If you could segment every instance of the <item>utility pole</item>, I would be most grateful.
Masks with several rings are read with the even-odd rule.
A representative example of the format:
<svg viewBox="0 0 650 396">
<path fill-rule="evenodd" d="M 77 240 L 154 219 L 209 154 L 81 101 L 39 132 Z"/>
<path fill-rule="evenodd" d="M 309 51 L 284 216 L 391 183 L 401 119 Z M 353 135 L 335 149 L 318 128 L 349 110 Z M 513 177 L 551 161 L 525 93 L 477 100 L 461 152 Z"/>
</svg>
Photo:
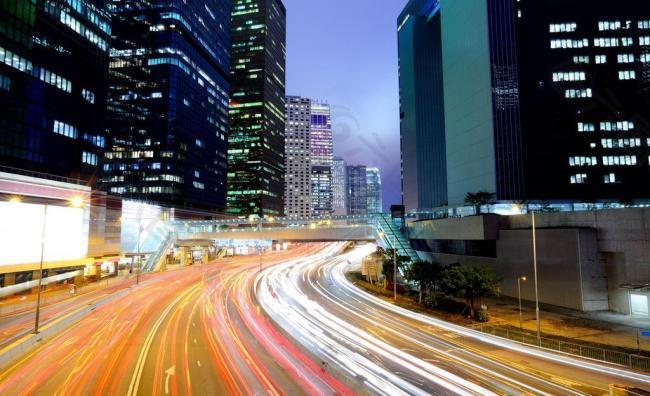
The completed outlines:
<svg viewBox="0 0 650 396">
<path fill-rule="evenodd" d="M 535 292 L 536 314 L 536 326 L 538 343 L 541 343 L 541 327 L 539 307 L 538 281 L 537 256 L 536 226 L 535 214 L 532 210 L 532 231 L 533 253 L 534 279 Z"/>
<path fill-rule="evenodd" d="M 523 330 L 522 310 L 521 289 L 521 280 L 526 281 L 526 277 L 524 276 L 520 276 L 522 277 L 518 277 L 517 281 L 518 287 L 518 291 L 519 311 L 519 318 L 520 330 Z"/>
<path fill-rule="evenodd" d="M 394 277 L 393 282 L 394 296 L 394 300 L 397 301 L 397 256 L 396 251 L 397 253 L 396 246 L 396 238 L 394 234 L 393 235 L 393 240 L 394 266 Z"/>
<path fill-rule="evenodd" d="M 44 205 L 44 213 L 42 234 L 41 249 L 39 272 L 38 288 L 37 297 L 37 301 L 35 315 L 35 324 L 34 333 L 38 335 L 39 329 L 40 307 L 43 272 L 43 268 L 44 254 L 46 234 L 47 218 L 47 213 L 48 205 Z"/>
</svg>

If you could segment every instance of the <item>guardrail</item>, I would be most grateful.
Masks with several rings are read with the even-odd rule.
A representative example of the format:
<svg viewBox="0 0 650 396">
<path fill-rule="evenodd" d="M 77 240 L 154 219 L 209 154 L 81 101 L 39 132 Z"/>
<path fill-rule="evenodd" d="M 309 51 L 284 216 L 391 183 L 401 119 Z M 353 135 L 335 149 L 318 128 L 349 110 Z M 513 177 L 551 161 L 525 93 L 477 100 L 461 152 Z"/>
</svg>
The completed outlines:
<svg viewBox="0 0 650 396">
<path fill-rule="evenodd" d="M 641 355 L 633 354 L 586 345 L 549 338 L 543 337 L 539 339 L 533 334 L 504 327 L 481 324 L 474 327 L 484 333 L 508 339 L 525 344 L 555 351 L 574 356 L 596 360 L 604 362 L 624 366 L 636 370 L 650 372 L 650 358 Z"/>
</svg>

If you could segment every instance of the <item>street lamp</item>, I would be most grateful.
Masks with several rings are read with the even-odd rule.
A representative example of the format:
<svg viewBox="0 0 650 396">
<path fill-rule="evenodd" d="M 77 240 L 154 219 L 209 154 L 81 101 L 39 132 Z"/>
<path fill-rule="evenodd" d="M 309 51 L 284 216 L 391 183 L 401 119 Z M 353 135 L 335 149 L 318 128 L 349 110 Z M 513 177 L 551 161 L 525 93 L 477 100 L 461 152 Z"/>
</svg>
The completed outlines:
<svg viewBox="0 0 650 396">
<path fill-rule="evenodd" d="M 521 289 L 521 281 L 525 281 L 528 279 L 524 276 L 522 276 L 517 278 L 518 290 L 519 311 L 519 318 L 520 330 L 523 330 L 522 311 Z"/>
<path fill-rule="evenodd" d="M 534 277 L 535 298 L 536 310 L 536 327 L 538 343 L 542 344 L 541 343 L 541 328 L 539 306 L 538 283 L 537 257 L 536 227 L 535 212 L 531 210 L 532 220 L 532 233 L 533 255 Z"/>
<path fill-rule="evenodd" d="M 39 274 L 36 309 L 35 312 L 35 322 L 34 333 L 38 334 L 39 330 L 40 308 L 42 288 L 44 252 L 46 242 L 47 218 L 48 209 L 49 205 L 45 204 L 44 207 L 44 213 L 42 227 L 41 253 L 40 255 Z M 69 200 L 69 205 L 75 208 L 79 208 L 83 207 L 84 203 L 83 197 L 75 196 Z M 19 203 L 20 199 L 17 197 L 13 197 L 10 202 Z"/>
</svg>

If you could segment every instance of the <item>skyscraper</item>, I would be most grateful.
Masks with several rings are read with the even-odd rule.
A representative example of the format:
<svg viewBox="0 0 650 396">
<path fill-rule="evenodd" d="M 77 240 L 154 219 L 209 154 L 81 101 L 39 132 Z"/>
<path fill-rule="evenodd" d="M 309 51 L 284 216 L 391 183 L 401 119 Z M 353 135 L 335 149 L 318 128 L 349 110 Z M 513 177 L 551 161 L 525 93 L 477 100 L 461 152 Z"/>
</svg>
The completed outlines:
<svg viewBox="0 0 650 396">
<path fill-rule="evenodd" d="M 375 167 L 366 167 L 367 193 L 367 208 L 368 214 L 375 214 L 383 212 L 382 190 L 381 177 L 379 169 Z"/>
<path fill-rule="evenodd" d="M 627 0 L 621 2 L 568 0 L 511 1 L 485 0 L 470 2 L 440 0 L 439 9 L 426 23 L 440 20 L 440 40 L 434 41 L 434 48 L 440 47 L 442 71 L 442 88 L 445 140 L 447 201 L 451 206 L 462 205 L 467 193 L 481 191 L 495 192 L 497 201 L 549 201 L 572 202 L 650 200 L 649 128 L 646 121 L 650 116 L 650 76 L 650 8 L 646 2 Z M 400 23 L 400 79 L 404 128 L 410 106 L 402 84 L 410 74 L 404 63 L 402 34 L 419 19 L 406 16 Z M 404 163 L 404 195 L 408 194 L 409 178 L 420 178 L 418 171 L 406 172 L 408 159 L 417 155 L 418 148 L 402 142 L 402 156 Z M 428 84 L 430 76 L 414 73 L 414 87 Z M 440 92 L 422 92 L 432 101 L 439 101 Z M 435 194 L 436 189 L 418 181 L 418 187 Z M 425 40 L 427 32 L 414 32 Z M 433 10 L 438 2 L 431 1 Z"/>
<path fill-rule="evenodd" d="M 311 99 L 294 96 L 287 96 L 286 101 L 286 139 L 285 148 L 286 154 L 285 211 L 286 216 L 293 217 L 307 217 L 311 215 L 311 166 L 310 143 L 311 119 Z"/>
<path fill-rule="evenodd" d="M 347 165 L 345 159 L 338 157 L 334 157 L 332 167 L 332 192 L 333 202 L 332 206 L 334 215 L 347 215 L 348 188 L 347 185 Z"/>
<path fill-rule="evenodd" d="M 72 2 L 55 2 L 8 0 L 0 2 L 0 165 L 84 180 L 87 184 L 94 185 L 105 143 L 106 80 L 108 73 L 108 54 L 110 35 L 110 17 L 106 2 L 97 0 L 80 0 Z"/>
<path fill-rule="evenodd" d="M 228 161 L 228 212 L 235 215 L 247 216 L 251 214 L 263 215 L 280 215 L 284 213 L 285 155 L 285 112 L 286 10 L 281 0 L 234 0 L 232 13 L 231 92 Z"/>
<path fill-rule="evenodd" d="M 331 114 L 329 105 L 312 101 L 311 106 L 310 141 L 311 162 L 312 166 L 311 175 L 311 192 L 312 202 L 311 206 L 312 216 L 328 216 L 333 212 L 332 203 L 332 178 L 333 144 Z"/>
<path fill-rule="evenodd" d="M 368 214 L 367 181 L 367 175 L 366 166 L 362 165 L 357 166 L 347 166 L 347 173 L 348 197 L 348 215 L 364 215 Z"/>
<path fill-rule="evenodd" d="M 442 67 L 441 21 L 439 0 L 410 0 L 398 18 L 400 117 L 401 163 L 402 185 L 402 200 L 407 210 L 430 209 L 445 205 L 447 201 L 447 177 L 446 162 L 444 106 Z"/>
<path fill-rule="evenodd" d="M 230 2 L 226 0 L 210 0 L 206 2 L 156 1 L 113 1 L 114 38 L 111 53 L 111 69 L 109 111 L 109 143 L 103 168 L 102 185 L 110 193 L 180 206 L 222 211 L 226 204 L 228 81 L 230 38 Z"/>
</svg>

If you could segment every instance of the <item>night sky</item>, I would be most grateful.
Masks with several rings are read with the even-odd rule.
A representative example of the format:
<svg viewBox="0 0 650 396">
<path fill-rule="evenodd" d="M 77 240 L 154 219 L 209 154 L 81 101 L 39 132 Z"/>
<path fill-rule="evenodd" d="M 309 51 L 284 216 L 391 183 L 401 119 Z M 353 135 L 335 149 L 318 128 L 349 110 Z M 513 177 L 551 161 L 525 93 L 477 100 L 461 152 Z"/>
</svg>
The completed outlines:
<svg viewBox="0 0 650 396">
<path fill-rule="evenodd" d="M 284 0 L 287 10 L 287 95 L 298 95 L 323 100 L 332 105 L 335 155 L 343 157 L 349 164 L 360 164 L 380 167 L 383 186 L 384 208 L 401 201 L 400 194 L 399 110 L 396 18 L 408 0 Z"/>
</svg>

